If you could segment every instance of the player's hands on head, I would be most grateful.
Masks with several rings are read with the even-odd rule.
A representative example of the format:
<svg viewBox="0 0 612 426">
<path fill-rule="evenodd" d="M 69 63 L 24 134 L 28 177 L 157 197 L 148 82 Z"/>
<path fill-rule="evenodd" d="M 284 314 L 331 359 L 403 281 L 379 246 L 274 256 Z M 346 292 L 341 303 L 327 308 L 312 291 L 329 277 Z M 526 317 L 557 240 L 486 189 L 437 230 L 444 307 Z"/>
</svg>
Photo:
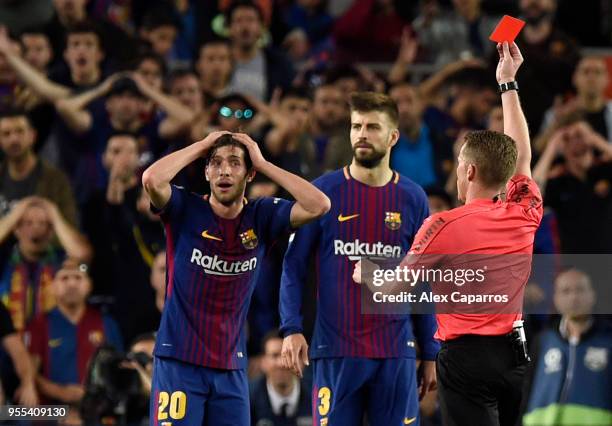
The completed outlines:
<svg viewBox="0 0 612 426">
<path fill-rule="evenodd" d="M 260 171 L 265 165 L 266 161 L 257 143 L 248 135 L 244 133 L 233 133 L 233 138 L 243 144 L 247 149 L 252 162 L 253 166 L 256 171 Z"/>
<path fill-rule="evenodd" d="M 301 378 L 303 377 L 303 373 L 304 367 L 309 365 L 308 354 L 308 345 L 304 336 L 300 333 L 295 333 L 284 338 L 281 353 L 281 364 L 283 368 L 291 370 L 295 375 Z"/>
<path fill-rule="evenodd" d="M 501 84 L 502 83 L 510 82 L 515 80 L 517 72 L 523 62 L 523 57 L 516 43 L 503 42 L 497 44 L 497 49 L 499 56 L 499 61 L 497 67 L 496 74 L 497 82 Z"/>
<path fill-rule="evenodd" d="M 204 154 L 208 152 L 208 151 L 217 140 L 220 137 L 225 134 L 229 134 L 231 132 L 222 130 L 220 131 L 215 131 L 210 133 L 203 139 L 195 143 L 199 144 Z"/>
</svg>

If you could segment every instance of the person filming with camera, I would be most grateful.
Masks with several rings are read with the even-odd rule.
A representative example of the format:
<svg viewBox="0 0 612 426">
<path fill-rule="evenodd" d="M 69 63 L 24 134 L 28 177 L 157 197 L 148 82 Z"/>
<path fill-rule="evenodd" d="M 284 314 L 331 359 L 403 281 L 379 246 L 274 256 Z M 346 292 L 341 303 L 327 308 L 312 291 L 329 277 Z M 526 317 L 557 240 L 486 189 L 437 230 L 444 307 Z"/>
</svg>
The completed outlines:
<svg viewBox="0 0 612 426">
<path fill-rule="evenodd" d="M 118 327 L 113 319 L 87 304 L 87 299 L 92 289 L 92 284 L 87 271 L 88 266 L 68 257 L 53 278 L 52 288 L 57 301 L 57 307 L 46 313 L 34 318 L 27 330 L 26 337 L 27 346 L 38 372 L 36 382 L 43 404 L 65 404 L 77 407 L 85 392 L 83 384 L 87 373 L 87 365 L 98 347 L 106 342 L 122 350 L 122 341 Z M 75 418 L 70 424 L 79 424 L 79 420 Z M 70 410 L 71 415 L 77 415 L 77 410 Z"/>
</svg>

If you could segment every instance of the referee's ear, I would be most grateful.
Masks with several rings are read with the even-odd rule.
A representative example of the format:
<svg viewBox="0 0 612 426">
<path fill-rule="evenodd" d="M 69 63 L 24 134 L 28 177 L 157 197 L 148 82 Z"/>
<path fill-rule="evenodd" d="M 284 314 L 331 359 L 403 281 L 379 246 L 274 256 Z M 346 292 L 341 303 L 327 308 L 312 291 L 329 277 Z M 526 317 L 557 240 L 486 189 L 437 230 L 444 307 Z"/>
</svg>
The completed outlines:
<svg viewBox="0 0 612 426">
<path fill-rule="evenodd" d="M 467 174 L 467 180 L 470 181 L 470 182 L 475 180 L 476 176 L 476 167 L 475 165 L 470 163 L 470 164 L 467 165 L 466 176 Z"/>
</svg>

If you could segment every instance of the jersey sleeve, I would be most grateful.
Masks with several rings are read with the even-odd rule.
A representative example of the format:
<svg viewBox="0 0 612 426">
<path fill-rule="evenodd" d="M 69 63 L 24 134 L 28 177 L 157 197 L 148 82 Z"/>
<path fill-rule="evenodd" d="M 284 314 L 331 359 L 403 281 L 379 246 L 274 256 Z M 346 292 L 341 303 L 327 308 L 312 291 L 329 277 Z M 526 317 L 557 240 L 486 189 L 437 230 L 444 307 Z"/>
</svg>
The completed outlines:
<svg viewBox="0 0 612 426">
<path fill-rule="evenodd" d="M 437 329 L 435 314 L 413 314 L 411 318 L 417 343 L 420 349 L 420 359 L 428 361 L 432 361 L 436 359 L 436 355 L 440 349 L 440 345 L 438 341 L 434 339 L 434 335 Z"/>
<path fill-rule="evenodd" d="M 257 219 L 266 236 L 268 241 L 274 241 L 283 234 L 290 230 L 290 215 L 294 202 L 289 201 L 279 198 L 271 198 L 267 197 L 259 200 L 258 202 Z"/>
<path fill-rule="evenodd" d="M 123 348 L 123 342 L 121 334 L 118 326 L 114 319 L 104 314 L 103 320 L 105 337 L 106 342 L 111 345 L 116 349 L 122 352 Z"/>
<path fill-rule="evenodd" d="M 318 242 L 320 230 L 320 224 L 318 219 L 302 227 L 292 235 L 287 251 L 284 258 L 280 289 L 279 308 L 281 323 L 280 331 L 283 336 L 299 333 L 303 331 L 302 325 L 303 317 L 301 313 L 303 289 L 308 277 L 309 260 L 310 256 Z"/>
<path fill-rule="evenodd" d="M 175 222 L 182 219 L 183 214 L 186 208 L 188 194 L 184 188 L 175 185 L 171 185 L 171 194 L 170 198 L 164 207 L 160 209 L 151 204 L 151 211 L 156 214 L 159 215 L 163 222 Z"/>
<path fill-rule="evenodd" d="M 543 202 L 541 193 L 535 181 L 524 175 L 516 175 L 511 178 L 506 187 L 506 198 L 508 203 L 517 204 L 521 206 L 529 219 L 537 223 L 541 221 L 543 213 Z"/>
</svg>

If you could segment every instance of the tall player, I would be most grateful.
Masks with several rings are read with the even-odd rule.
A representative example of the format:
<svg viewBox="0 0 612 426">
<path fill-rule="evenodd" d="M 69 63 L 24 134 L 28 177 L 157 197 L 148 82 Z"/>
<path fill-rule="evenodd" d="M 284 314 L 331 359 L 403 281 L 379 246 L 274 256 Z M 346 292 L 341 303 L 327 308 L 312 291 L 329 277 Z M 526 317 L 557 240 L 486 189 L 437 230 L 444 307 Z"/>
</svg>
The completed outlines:
<svg viewBox="0 0 612 426">
<path fill-rule="evenodd" d="M 158 160 L 143 173 L 143 184 L 165 225 L 167 237 L 167 285 L 165 306 L 156 343 L 152 392 L 151 425 L 249 425 L 250 421 L 247 378 L 245 368 L 247 364 L 243 326 L 261 261 L 271 243 L 289 229 L 298 227 L 326 213 L 330 207 L 330 201 L 322 192 L 306 181 L 271 164 L 264 159 L 256 143 L 247 135 L 216 131 L 204 139 Z M 207 156 L 205 175 L 211 186 L 211 197 L 201 197 L 169 183 L 180 170 L 201 156 Z M 285 189 L 296 199 L 295 203 L 279 199 L 264 198 L 247 203 L 244 197 L 246 185 L 253 177 L 257 170 Z"/>
<path fill-rule="evenodd" d="M 361 313 L 361 287 L 351 280 L 355 261 L 364 256 L 400 259 L 408 250 L 417 231 L 428 214 L 427 198 L 422 188 L 389 168 L 390 151 L 399 138 L 397 107 L 388 96 L 374 93 L 356 93 L 351 96 L 351 143 L 354 156 L 351 165 L 326 175 L 313 182 L 335 201 L 329 213 L 296 232 L 285 257 L 280 293 L 281 330 L 284 335 L 282 363 L 300 376 L 308 358 L 308 346 L 302 333 L 301 302 L 302 289 L 307 278 L 308 256 L 314 252 L 317 268 L 317 317 L 309 355 L 314 361 L 313 417 L 316 425 L 351 426 L 360 425 L 365 411 L 372 425 L 417 424 L 418 407 L 415 348 L 420 348 L 422 382 L 421 395 L 435 386 L 435 357 L 439 346 L 433 339 L 435 320 L 432 315 L 413 315 L 414 331 L 410 316 L 371 315 Z"/>
</svg>

